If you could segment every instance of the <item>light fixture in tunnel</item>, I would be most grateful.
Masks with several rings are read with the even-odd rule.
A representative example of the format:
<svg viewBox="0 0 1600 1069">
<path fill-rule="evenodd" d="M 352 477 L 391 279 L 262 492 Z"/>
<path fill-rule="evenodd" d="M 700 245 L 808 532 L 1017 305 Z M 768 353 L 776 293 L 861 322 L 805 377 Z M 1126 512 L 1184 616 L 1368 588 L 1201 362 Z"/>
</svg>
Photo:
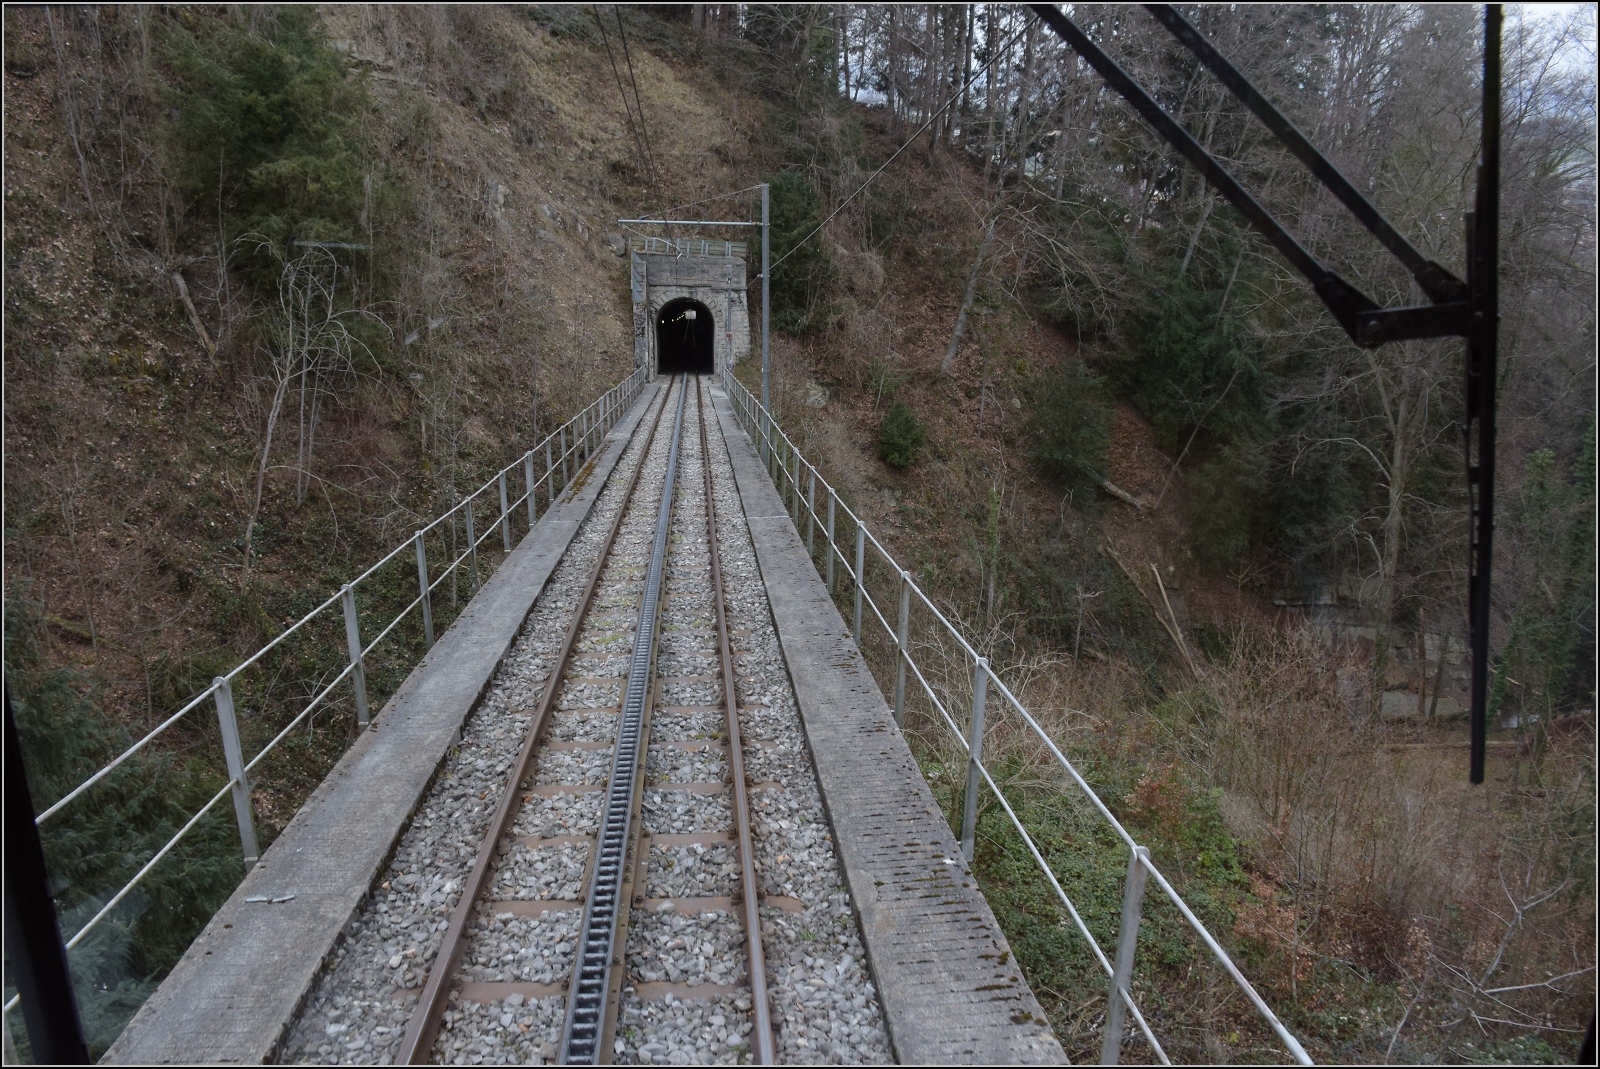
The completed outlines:
<svg viewBox="0 0 1600 1069">
<path fill-rule="evenodd" d="M 656 342 L 657 372 L 669 374 L 674 373 L 709 374 L 714 371 L 714 318 L 709 309 L 690 298 L 679 298 L 667 303 L 656 315 Z"/>
</svg>

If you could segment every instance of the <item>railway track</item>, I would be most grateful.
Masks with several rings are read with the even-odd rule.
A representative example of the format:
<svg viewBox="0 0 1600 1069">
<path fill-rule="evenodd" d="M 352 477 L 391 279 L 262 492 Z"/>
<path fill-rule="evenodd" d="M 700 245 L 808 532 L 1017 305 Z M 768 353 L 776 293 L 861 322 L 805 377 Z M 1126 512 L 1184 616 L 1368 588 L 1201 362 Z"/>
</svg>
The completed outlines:
<svg viewBox="0 0 1600 1069">
<path fill-rule="evenodd" d="M 750 554 L 727 478 L 726 455 L 701 381 L 674 380 L 645 420 L 590 520 L 540 598 L 527 628 L 405 840 L 374 902 L 357 921 L 285 1046 L 286 1061 L 505 1063 L 884 1061 L 888 1048 L 808 766 L 791 696 L 773 692 L 782 675 Z M 769 944 L 786 988 L 769 994 Z M 732 532 L 735 575 L 725 577 L 721 547 Z M 427 834 L 435 820 L 452 822 L 447 844 Z"/>
</svg>

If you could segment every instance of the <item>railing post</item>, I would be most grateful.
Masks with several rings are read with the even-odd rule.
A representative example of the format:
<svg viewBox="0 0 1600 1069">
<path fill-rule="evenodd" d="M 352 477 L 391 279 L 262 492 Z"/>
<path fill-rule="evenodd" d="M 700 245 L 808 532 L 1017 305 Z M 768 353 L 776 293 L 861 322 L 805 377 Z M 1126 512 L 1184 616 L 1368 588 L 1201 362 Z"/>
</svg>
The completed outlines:
<svg viewBox="0 0 1600 1069">
<path fill-rule="evenodd" d="M 1143 863 L 1150 853 L 1146 847 L 1135 846 L 1131 855 L 1125 883 L 1121 920 L 1113 974 L 1111 978 L 1101 1055 L 1101 1065 L 1117 1065 L 1120 1054 L 1126 1003 L 1121 992 L 1129 989 L 1141 917 L 1146 871 Z"/>
<path fill-rule="evenodd" d="M 498 486 L 500 502 L 500 525 L 502 530 L 503 546 L 505 552 L 509 554 L 512 550 L 512 543 L 509 512 L 506 471 L 502 469 L 498 476 Z"/>
<path fill-rule="evenodd" d="M 804 498 L 802 494 L 799 479 L 802 467 L 802 461 L 797 448 L 791 443 L 790 449 L 792 473 L 791 481 L 792 485 L 791 494 L 792 509 L 794 518 L 796 533 L 800 534 L 802 526 L 802 513 L 804 506 Z"/>
<path fill-rule="evenodd" d="M 429 572 L 427 562 L 424 533 L 419 531 L 414 536 L 415 550 L 417 563 L 423 624 L 426 648 L 430 650 L 434 642 L 434 633 L 431 606 L 431 594 Z"/>
<path fill-rule="evenodd" d="M 975 829 L 979 791 L 982 782 L 981 761 L 988 673 L 987 659 L 979 656 L 976 661 L 968 745 L 969 753 L 961 834 L 962 851 L 968 862 L 972 862 L 975 850 Z"/>
<path fill-rule="evenodd" d="M 806 463 L 805 498 L 805 553 L 813 558 L 816 553 L 816 469 Z"/>
<path fill-rule="evenodd" d="M 859 651 L 864 653 L 863 638 L 861 633 L 864 583 L 865 536 L 864 527 L 858 518 L 856 528 L 855 551 L 855 586 L 854 599 L 853 632 Z"/>
<path fill-rule="evenodd" d="M 790 466 L 792 470 L 790 477 L 791 488 L 790 494 L 791 511 L 793 516 L 797 535 L 800 528 L 802 501 L 799 484 L 800 467 L 801 463 L 797 448 L 790 442 L 789 447 Z"/>
<path fill-rule="evenodd" d="M 900 574 L 901 581 L 899 613 L 896 644 L 897 652 L 897 668 L 893 707 L 893 716 L 897 727 L 904 727 L 904 707 L 908 654 L 908 636 L 911 595 L 911 577 L 908 571 L 902 570 Z"/>
<path fill-rule="evenodd" d="M 563 492 L 571 481 L 571 459 L 567 444 L 566 425 L 564 424 L 558 431 L 560 436 L 559 443 L 560 456 L 563 461 Z"/>
<path fill-rule="evenodd" d="M 528 525 L 531 532 L 537 521 L 537 512 L 534 471 L 533 451 L 529 451 L 523 458 L 524 473 L 526 488 L 526 502 Z"/>
<path fill-rule="evenodd" d="M 245 868 L 247 873 L 253 868 L 260 856 L 254 825 L 250 790 L 238 732 L 230 682 L 226 677 L 216 677 L 214 681 L 216 706 L 228 773 L 232 782 L 231 793 L 240 835 Z"/>
<path fill-rule="evenodd" d="M 352 666 L 351 676 L 359 730 L 366 730 L 370 717 L 366 689 L 363 652 L 359 629 L 354 587 L 347 584 L 343 589 L 341 599 L 343 610 L 349 659 Z"/>
<path fill-rule="evenodd" d="M 807 506 L 806 532 L 808 555 L 814 556 L 815 506 L 816 470 L 808 465 L 808 485 L 806 502 Z"/>
<path fill-rule="evenodd" d="M 546 437 L 544 445 L 545 473 L 545 480 L 547 487 L 547 507 L 554 505 L 556 496 L 553 474 L 553 461 L 550 435 Z"/>
<path fill-rule="evenodd" d="M 479 580 L 477 546 L 474 518 L 473 500 L 470 496 L 465 503 L 465 518 L 471 573 L 471 592 L 475 594 L 479 587 Z"/>
<path fill-rule="evenodd" d="M 828 546 L 825 582 L 831 595 L 835 590 L 835 557 L 837 553 L 837 547 L 835 541 L 835 512 L 836 494 L 830 485 L 828 492 L 828 508 L 826 532 L 826 538 Z"/>
</svg>

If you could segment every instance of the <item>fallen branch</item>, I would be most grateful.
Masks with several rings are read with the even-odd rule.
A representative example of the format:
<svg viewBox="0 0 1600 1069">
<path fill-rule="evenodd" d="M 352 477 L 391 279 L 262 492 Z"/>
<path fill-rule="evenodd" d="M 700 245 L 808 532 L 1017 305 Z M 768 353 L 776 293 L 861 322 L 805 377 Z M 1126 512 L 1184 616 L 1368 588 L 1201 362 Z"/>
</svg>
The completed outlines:
<svg viewBox="0 0 1600 1069">
<path fill-rule="evenodd" d="M 1178 646 L 1192 673 L 1198 678 L 1202 677 L 1199 667 L 1193 658 L 1182 635 L 1181 629 L 1161 578 L 1159 568 L 1152 562 L 1149 567 L 1156 578 L 1161 597 L 1171 621 L 1169 632 Z"/>
<path fill-rule="evenodd" d="M 950 375 L 965 332 L 970 310 L 974 300 L 983 264 L 994 239 L 996 217 L 991 217 L 985 231 L 985 236 L 977 254 L 968 279 L 964 297 L 947 351 L 941 363 L 941 374 Z"/>
<path fill-rule="evenodd" d="M 177 288 L 178 294 L 208 356 L 214 358 L 216 354 L 216 347 L 208 333 L 189 294 L 186 283 L 179 271 L 173 271 L 169 276 Z"/>
<path fill-rule="evenodd" d="M 1172 622 L 1164 615 L 1152 596 L 1145 590 L 1133 572 L 1126 565 L 1109 542 L 1102 544 L 1102 551 L 1114 562 L 1140 593 L 1150 604 L 1157 621 L 1168 634 L 1178 648 L 1186 664 L 1197 679 L 1202 678 L 1198 668 L 1189 653 L 1180 633 Z M 1164 586 L 1161 591 L 1165 599 Z M 1167 609 L 1170 613 L 1170 601 Z"/>
<path fill-rule="evenodd" d="M 1106 492 L 1132 506 L 1141 510 L 1148 510 L 1151 506 L 1144 501 L 1123 490 L 1103 477 L 1098 477 L 1098 483 Z"/>
</svg>

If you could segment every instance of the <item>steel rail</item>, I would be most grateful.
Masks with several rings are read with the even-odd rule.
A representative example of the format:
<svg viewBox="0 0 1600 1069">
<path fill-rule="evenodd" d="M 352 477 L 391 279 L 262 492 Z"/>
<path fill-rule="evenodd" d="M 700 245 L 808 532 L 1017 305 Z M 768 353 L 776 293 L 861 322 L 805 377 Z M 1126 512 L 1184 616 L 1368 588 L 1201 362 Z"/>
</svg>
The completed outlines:
<svg viewBox="0 0 1600 1069">
<path fill-rule="evenodd" d="M 596 556 L 596 561 L 556 658 L 552 663 L 523 747 L 513 767 L 454 911 L 395 1058 L 395 1064 L 422 1064 L 428 1062 L 448 1000 L 450 982 L 466 949 L 465 933 L 477 901 L 488 885 L 492 862 L 500 839 L 513 825 L 521 801 L 520 784 L 530 771 L 561 685 L 631 499 L 647 461 L 667 402 L 663 398 L 610 528 Z"/>
<path fill-rule="evenodd" d="M 777 1060 L 773 1034 L 759 912 L 759 892 L 750 827 L 748 789 L 745 779 L 731 638 L 728 628 L 718 540 L 711 458 L 703 398 L 704 384 L 697 382 L 697 405 L 699 416 L 706 517 L 717 642 L 721 662 L 727 730 L 726 743 L 743 900 L 743 918 L 747 938 L 748 972 L 751 985 L 755 1064 L 773 1065 Z"/>
<path fill-rule="evenodd" d="M 637 825 L 634 819 L 645 721 L 653 679 L 662 578 L 674 496 L 687 387 L 686 378 L 680 392 L 652 547 L 639 613 L 626 687 L 622 699 L 611 770 L 591 868 L 592 875 L 578 931 L 573 972 L 558 1055 L 559 1064 L 598 1064 L 603 1057 L 602 1040 L 606 1029 L 614 966 L 620 963 L 619 921 L 628 904 L 623 895 L 627 858 Z"/>
</svg>

